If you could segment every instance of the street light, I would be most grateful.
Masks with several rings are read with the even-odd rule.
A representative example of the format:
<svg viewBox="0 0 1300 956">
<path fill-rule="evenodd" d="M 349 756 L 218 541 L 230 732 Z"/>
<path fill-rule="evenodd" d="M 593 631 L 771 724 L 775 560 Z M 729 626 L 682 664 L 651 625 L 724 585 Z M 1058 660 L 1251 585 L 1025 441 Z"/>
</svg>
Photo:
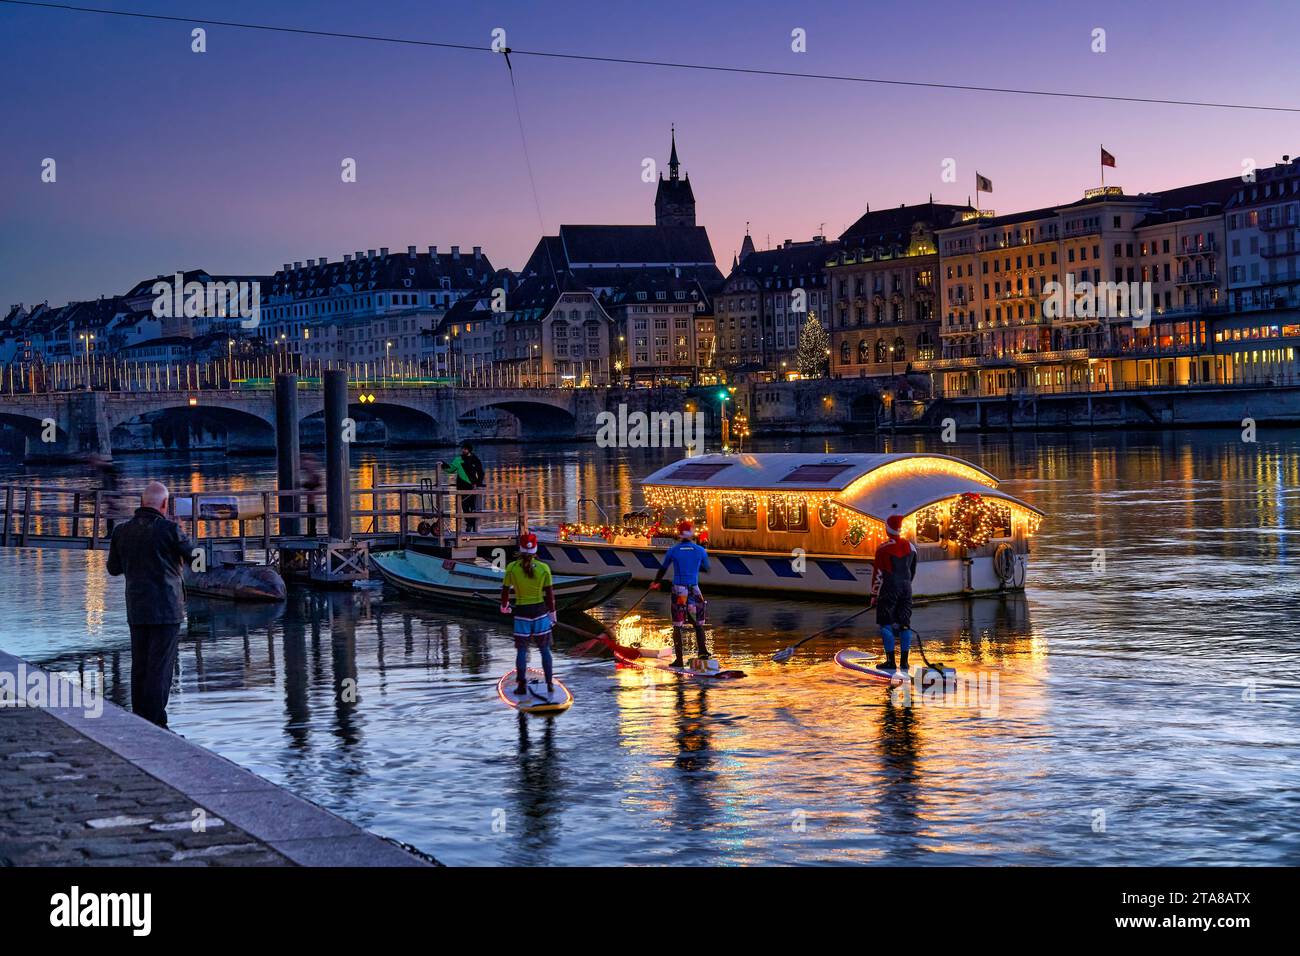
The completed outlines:
<svg viewBox="0 0 1300 956">
<path fill-rule="evenodd" d="M 726 404 L 730 398 L 730 391 L 726 388 L 722 388 L 717 394 L 720 406 L 721 423 L 720 434 L 722 446 L 724 452 L 729 450 L 729 427 L 726 415 Z"/>
</svg>

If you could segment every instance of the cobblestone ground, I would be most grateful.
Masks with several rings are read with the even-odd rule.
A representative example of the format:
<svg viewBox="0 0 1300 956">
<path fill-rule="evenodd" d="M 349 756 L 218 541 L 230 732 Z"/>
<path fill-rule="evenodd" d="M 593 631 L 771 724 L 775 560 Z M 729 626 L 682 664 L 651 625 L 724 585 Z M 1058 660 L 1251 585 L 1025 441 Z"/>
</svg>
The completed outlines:
<svg viewBox="0 0 1300 956">
<path fill-rule="evenodd" d="M 38 708 L 0 707 L 0 865 L 76 865 L 289 866 L 290 860 L 206 811 L 196 819 L 194 802 Z"/>
</svg>

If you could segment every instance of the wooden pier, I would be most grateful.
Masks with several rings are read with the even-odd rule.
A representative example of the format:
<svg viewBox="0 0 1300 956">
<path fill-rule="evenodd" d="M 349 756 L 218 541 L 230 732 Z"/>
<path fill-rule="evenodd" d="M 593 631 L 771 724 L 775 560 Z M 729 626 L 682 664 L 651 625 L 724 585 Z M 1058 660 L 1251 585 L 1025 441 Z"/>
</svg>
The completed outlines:
<svg viewBox="0 0 1300 956">
<path fill-rule="evenodd" d="M 289 576 L 302 576 L 308 555 L 320 554 L 328 562 L 332 544 L 364 545 L 364 549 L 406 548 L 415 542 L 453 556 L 470 556 L 485 548 L 513 547 L 528 525 L 525 495 L 521 489 L 495 486 L 461 492 L 441 475 L 418 482 L 350 489 L 349 543 L 327 534 L 326 495 L 319 490 L 234 489 L 174 492 L 168 502 L 169 516 L 178 523 L 194 545 L 245 558 L 251 552 L 261 552 L 262 560 Z M 130 519 L 139 503 L 138 493 L 10 482 L 0 486 L 0 547 L 107 549 L 113 527 Z M 477 510 L 465 510 L 465 498 L 477 497 Z"/>
</svg>

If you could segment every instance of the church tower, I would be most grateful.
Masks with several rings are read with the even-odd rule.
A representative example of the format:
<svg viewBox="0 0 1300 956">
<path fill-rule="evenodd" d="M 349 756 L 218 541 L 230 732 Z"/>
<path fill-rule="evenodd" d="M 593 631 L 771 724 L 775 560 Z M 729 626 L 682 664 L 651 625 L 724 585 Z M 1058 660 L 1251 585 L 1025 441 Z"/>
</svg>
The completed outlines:
<svg viewBox="0 0 1300 956">
<path fill-rule="evenodd" d="M 658 184 L 655 201 L 655 224 L 661 226 L 688 226 L 692 227 L 696 226 L 695 201 L 688 174 L 684 179 L 680 177 L 680 165 L 676 149 L 675 126 L 672 130 L 672 143 L 669 161 L 669 177 L 665 180 L 661 171 Z"/>
</svg>

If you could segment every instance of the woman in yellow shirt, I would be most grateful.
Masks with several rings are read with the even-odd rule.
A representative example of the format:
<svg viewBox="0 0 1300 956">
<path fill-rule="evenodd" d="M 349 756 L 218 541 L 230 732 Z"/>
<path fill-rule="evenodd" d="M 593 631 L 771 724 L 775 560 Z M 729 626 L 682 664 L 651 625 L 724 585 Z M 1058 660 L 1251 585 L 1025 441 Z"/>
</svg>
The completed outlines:
<svg viewBox="0 0 1300 956">
<path fill-rule="evenodd" d="M 536 535 L 529 533 L 519 539 L 519 558 L 507 565 L 501 591 L 500 610 L 504 615 L 513 613 L 509 601 L 511 587 L 515 591 L 514 622 L 514 637 L 516 652 L 517 694 L 527 694 L 526 674 L 530 644 L 536 644 L 540 652 L 548 693 L 553 693 L 552 626 L 558 620 L 550 567 L 535 558 L 538 548 Z"/>
</svg>

